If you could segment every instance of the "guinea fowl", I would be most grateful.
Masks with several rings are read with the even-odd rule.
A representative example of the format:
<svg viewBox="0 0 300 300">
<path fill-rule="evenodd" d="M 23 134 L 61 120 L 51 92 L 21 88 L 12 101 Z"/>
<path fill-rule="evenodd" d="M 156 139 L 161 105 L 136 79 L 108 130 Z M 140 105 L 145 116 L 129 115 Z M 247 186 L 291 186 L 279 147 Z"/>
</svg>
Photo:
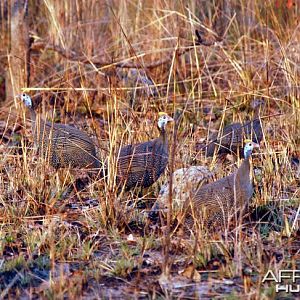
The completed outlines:
<svg viewBox="0 0 300 300">
<path fill-rule="evenodd" d="M 20 97 L 22 101 L 29 110 L 31 115 L 31 122 L 35 145 L 37 147 L 39 155 L 43 156 L 55 169 L 68 167 L 77 168 L 100 169 L 100 163 L 96 155 L 96 151 L 94 143 L 87 134 L 74 127 L 67 125 L 54 123 L 45 121 L 40 118 L 38 118 L 34 110 L 32 101 L 29 95 L 23 93 Z"/>
<path fill-rule="evenodd" d="M 242 145 L 242 141 L 246 138 L 253 140 L 256 143 L 260 143 L 263 137 L 263 133 L 261 124 L 260 113 L 261 109 L 264 104 L 264 100 L 257 99 L 252 101 L 251 105 L 254 110 L 254 115 L 253 120 L 248 122 L 244 124 L 238 123 L 233 123 L 225 127 L 222 131 L 214 133 L 209 137 L 209 144 L 206 151 L 206 156 L 213 156 L 214 153 L 221 154 L 233 153 L 237 154 L 239 153 L 243 154 L 241 150 Z"/>
<path fill-rule="evenodd" d="M 227 176 L 209 184 L 202 186 L 189 201 L 187 201 L 185 206 L 187 215 L 186 224 L 191 227 L 193 223 L 193 219 L 198 220 L 204 220 L 204 224 L 210 227 L 214 225 L 219 225 L 226 226 L 234 214 L 238 211 L 243 209 L 247 205 L 253 194 L 253 185 L 250 176 L 250 158 L 254 148 L 259 148 L 259 145 L 249 140 L 245 140 L 244 155 L 245 158 L 237 171 Z"/>
<path fill-rule="evenodd" d="M 159 112 L 158 127 L 160 134 L 159 138 L 142 143 L 124 146 L 120 149 L 117 164 L 117 175 L 116 182 L 119 188 L 123 187 L 126 192 L 137 187 L 145 188 L 150 187 L 153 183 L 157 181 L 164 171 L 168 163 L 168 139 L 166 129 L 167 122 L 173 121 L 173 119 L 165 113 Z"/>
</svg>

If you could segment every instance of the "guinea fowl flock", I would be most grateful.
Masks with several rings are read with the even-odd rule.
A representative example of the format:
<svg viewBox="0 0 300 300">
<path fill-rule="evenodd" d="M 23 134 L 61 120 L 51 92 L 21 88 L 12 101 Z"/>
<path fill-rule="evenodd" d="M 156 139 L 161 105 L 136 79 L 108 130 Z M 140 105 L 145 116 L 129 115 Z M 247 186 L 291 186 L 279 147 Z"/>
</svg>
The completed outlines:
<svg viewBox="0 0 300 300">
<path fill-rule="evenodd" d="M 253 187 L 250 175 L 250 158 L 254 148 L 258 148 L 263 136 L 260 115 L 260 111 L 263 105 L 263 101 L 257 100 L 253 102 L 254 115 L 253 120 L 245 124 L 234 123 L 226 127 L 218 133 L 209 137 L 210 142 L 206 150 L 207 156 L 234 152 L 238 153 L 244 143 L 244 150 L 241 154 L 244 158 L 239 168 L 233 173 L 216 181 L 211 182 L 213 174 L 203 166 L 197 166 L 176 170 L 172 175 L 175 180 L 173 184 L 172 197 L 184 213 L 184 223 L 190 228 L 199 222 L 209 228 L 227 225 L 237 211 L 242 211 L 252 197 Z M 87 134 L 72 126 L 44 121 L 36 115 L 31 98 L 23 93 L 20 97 L 22 101 L 29 110 L 31 115 L 31 122 L 35 145 L 40 156 L 44 158 L 55 168 L 74 168 L 97 169 L 106 177 L 107 169 L 102 173 L 102 160 L 97 157 L 96 147 L 92 140 Z M 124 146 L 119 149 L 117 156 L 116 184 L 119 190 L 128 191 L 137 188 L 147 188 L 154 184 L 164 172 L 168 164 L 169 153 L 168 146 L 167 123 L 175 121 L 165 113 L 160 112 L 157 125 L 160 133 L 158 138 L 142 143 Z M 169 200 L 169 183 L 163 185 L 152 211 L 166 208 Z"/>
</svg>

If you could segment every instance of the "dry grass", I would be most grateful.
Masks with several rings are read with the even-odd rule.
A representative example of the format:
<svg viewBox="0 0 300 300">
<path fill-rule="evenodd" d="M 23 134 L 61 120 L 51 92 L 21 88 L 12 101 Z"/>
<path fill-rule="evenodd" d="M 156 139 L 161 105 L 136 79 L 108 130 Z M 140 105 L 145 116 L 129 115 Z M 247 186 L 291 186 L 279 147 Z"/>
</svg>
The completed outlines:
<svg viewBox="0 0 300 300">
<path fill-rule="evenodd" d="M 271 299 L 276 297 L 274 285 L 262 284 L 262 278 L 268 269 L 300 269 L 299 260 L 299 168 L 291 163 L 300 155 L 300 127 L 299 74 L 300 56 L 299 3 L 288 9 L 284 1 L 230 1 L 232 7 L 217 11 L 219 1 L 124 1 L 99 1 L 93 0 L 71 1 L 45 0 L 38 6 L 30 1 L 30 24 L 33 35 L 48 43 L 75 52 L 91 63 L 69 60 L 55 51 L 47 50 L 32 53 L 30 87 L 23 90 L 33 95 L 41 95 L 40 113 L 62 123 L 75 124 L 90 134 L 98 145 L 101 157 L 107 160 L 110 174 L 108 180 L 91 180 L 81 191 L 78 178 L 85 182 L 87 176 L 83 171 L 63 170 L 56 172 L 37 156 L 32 148 L 31 130 L 23 107 L 11 101 L 2 105 L 0 113 L 0 287 L 0 297 L 90 298 L 94 296 L 106 298 L 172 299 L 181 298 Z M 268 205 L 273 218 L 245 225 L 229 231 L 213 234 L 198 232 L 180 234 L 168 226 L 155 230 L 145 216 L 157 196 L 160 184 L 168 179 L 170 170 L 192 165 L 205 165 L 218 170 L 218 177 L 224 176 L 234 169 L 235 162 L 228 160 L 222 165 L 216 158 L 208 159 L 195 151 L 195 144 L 206 141 L 209 132 L 234 121 L 242 121 L 251 116 L 249 101 L 262 96 L 267 104 L 263 117 L 264 135 L 260 153 L 253 160 L 260 173 L 255 179 L 256 192 L 251 205 L 252 210 Z M 114 158 L 119 145 L 144 141 L 157 136 L 156 121 L 158 110 L 181 117 L 177 133 L 170 129 L 171 150 L 174 154 L 167 172 L 155 185 L 144 192 L 142 201 L 133 193 L 122 193 L 118 195 L 114 180 L 116 162 Z M 215 40 L 216 33 L 224 36 L 223 41 L 206 46 L 195 44 L 195 29 L 200 29 L 206 41 Z M 150 66 L 139 71 L 115 67 L 127 63 Z M 147 88 L 135 77 L 139 72 L 144 80 L 147 75 L 153 82 L 152 88 Z M 7 65 L 5 41 L 0 49 L 1 68 Z M 169 61 L 152 69 L 151 64 L 169 57 Z M 1 36 L 6 42 L 5 25 L 1 25 Z M 99 67 L 92 62 L 100 60 L 107 62 Z M 177 55 L 187 47 L 192 48 L 181 55 Z M 146 207 L 140 208 L 140 201 Z"/>
</svg>

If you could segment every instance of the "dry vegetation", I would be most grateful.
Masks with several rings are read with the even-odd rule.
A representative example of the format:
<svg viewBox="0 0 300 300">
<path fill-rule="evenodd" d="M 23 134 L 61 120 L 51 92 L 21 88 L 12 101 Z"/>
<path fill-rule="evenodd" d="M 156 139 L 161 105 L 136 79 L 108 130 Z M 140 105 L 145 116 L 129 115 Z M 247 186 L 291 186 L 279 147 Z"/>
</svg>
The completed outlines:
<svg viewBox="0 0 300 300">
<path fill-rule="evenodd" d="M 272 299 L 276 297 L 274 285 L 261 282 L 268 269 L 300 269 L 299 253 L 300 101 L 300 40 L 299 17 L 300 7 L 298 1 L 263 1 L 231 0 L 225 5 L 222 1 L 118 0 L 114 1 L 86 0 L 76 1 L 44 0 L 29 2 L 29 26 L 32 39 L 29 86 L 22 89 L 33 96 L 43 117 L 63 123 L 73 124 L 89 133 L 97 144 L 102 158 L 107 158 L 112 175 L 114 172 L 114 153 L 119 145 L 143 141 L 157 136 L 156 123 L 158 111 L 165 111 L 173 116 L 180 116 L 177 130 L 170 129 L 171 156 L 168 170 L 160 180 L 138 197 L 138 191 L 117 194 L 113 175 L 106 181 L 89 179 L 85 171 L 61 170 L 56 172 L 34 152 L 30 124 L 24 108 L 9 97 L 0 103 L 0 298 L 61 298 L 174 299 L 209 299 L 213 298 L 240 299 Z M 259 154 L 255 155 L 253 162 L 255 169 L 255 195 L 251 204 L 252 216 L 244 218 L 245 226 L 225 232 L 177 232 L 167 225 L 156 226 L 147 219 L 147 214 L 157 195 L 161 184 L 167 180 L 171 170 L 192 165 L 205 165 L 217 171 L 219 177 L 230 173 L 238 163 L 228 157 L 224 163 L 215 158 L 207 160 L 201 152 L 194 151 L 197 145 L 205 143 L 209 132 L 234 121 L 242 121 L 252 116 L 248 103 L 255 98 L 264 98 L 267 104 L 263 117 L 264 137 Z M 0 98 L 5 96 L 5 70 L 10 71 L 8 22 L 4 22 L 8 0 L 0 3 L 1 13 L 0 80 Z M 194 32 L 200 30 L 202 40 L 200 44 Z M 288 294 L 286 299 L 292 299 L 296 295 Z"/>
</svg>

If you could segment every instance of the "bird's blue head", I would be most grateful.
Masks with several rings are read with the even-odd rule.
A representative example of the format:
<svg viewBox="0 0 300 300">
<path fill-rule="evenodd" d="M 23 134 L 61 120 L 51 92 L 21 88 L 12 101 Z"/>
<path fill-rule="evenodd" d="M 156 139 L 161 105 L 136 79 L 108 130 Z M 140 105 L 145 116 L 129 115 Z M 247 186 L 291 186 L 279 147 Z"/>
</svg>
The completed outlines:
<svg viewBox="0 0 300 300">
<path fill-rule="evenodd" d="M 244 150 L 244 158 L 249 158 L 251 155 L 254 148 L 259 148 L 259 144 L 252 142 L 254 141 L 249 140 L 245 140 L 244 143 L 245 143 Z"/>
<path fill-rule="evenodd" d="M 169 116 L 164 112 L 159 112 L 158 127 L 161 129 L 165 129 L 165 125 L 166 126 L 168 122 L 173 122 L 174 120 L 173 118 Z"/>
<path fill-rule="evenodd" d="M 17 98 L 20 98 L 22 102 L 23 102 L 25 106 L 31 108 L 33 107 L 32 100 L 28 94 L 24 93 L 21 93 L 23 94 L 17 96 Z"/>
</svg>

